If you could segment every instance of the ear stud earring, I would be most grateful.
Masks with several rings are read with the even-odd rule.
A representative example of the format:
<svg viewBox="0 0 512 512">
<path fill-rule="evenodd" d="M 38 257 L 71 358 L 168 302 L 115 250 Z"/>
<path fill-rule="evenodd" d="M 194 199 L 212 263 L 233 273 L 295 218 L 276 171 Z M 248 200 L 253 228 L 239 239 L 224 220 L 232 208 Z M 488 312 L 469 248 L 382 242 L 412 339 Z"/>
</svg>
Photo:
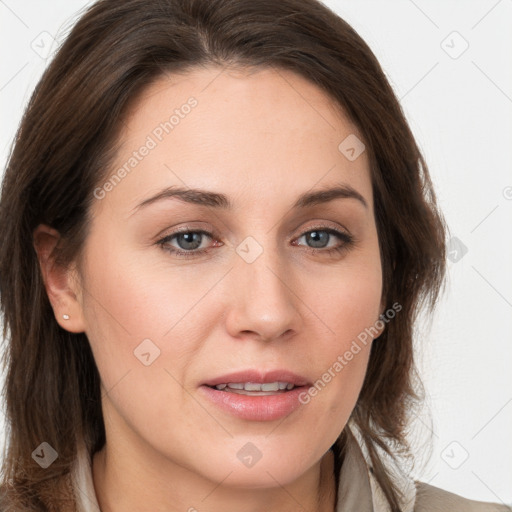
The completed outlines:
<svg viewBox="0 0 512 512">
<path fill-rule="evenodd" d="M 67 314 L 63 314 L 63 319 L 65 320 L 69 320 L 70 318 L 71 317 Z"/>
</svg>

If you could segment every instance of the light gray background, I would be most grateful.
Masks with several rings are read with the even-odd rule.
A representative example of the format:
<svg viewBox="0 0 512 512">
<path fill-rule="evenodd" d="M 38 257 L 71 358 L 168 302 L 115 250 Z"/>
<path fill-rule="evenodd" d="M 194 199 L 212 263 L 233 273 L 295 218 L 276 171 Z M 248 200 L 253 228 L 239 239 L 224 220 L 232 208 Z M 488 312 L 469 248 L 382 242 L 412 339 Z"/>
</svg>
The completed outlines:
<svg viewBox="0 0 512 512">
<path fill-rule="evenodd" d="M 453 236 L 459 240 L 451 245 L 448 286 L 435 318 L 418 326 L 418 343 L 421 373 L 428 393 L 427 408 L 415 421 L 413 438 L 418 460 L 415 475 L 422 480 L 474 499 L 512 503 L 512 269 L 512 0 L 451 1 L 431 0 L 358 0 L 325 2 L 349 22 L 370 45 L 382 64 L 401 102 L 429 165 L 440 202 Z M 0 101 L 2 117 L 0 140 L 0 166 L 3 172 L 10 144 L 24 107 L 45 65 L 53 38 L 60 42 L 80 9 L 90 3 L 82 0 L 30 1 L 0 0 L 0 40 L 2 51 L 0 74 Z M 425 444 L 431 437 L 434 448 L 429 452 Z M 461 242 L 468 249 L 461 259 Z"/>
</svg>

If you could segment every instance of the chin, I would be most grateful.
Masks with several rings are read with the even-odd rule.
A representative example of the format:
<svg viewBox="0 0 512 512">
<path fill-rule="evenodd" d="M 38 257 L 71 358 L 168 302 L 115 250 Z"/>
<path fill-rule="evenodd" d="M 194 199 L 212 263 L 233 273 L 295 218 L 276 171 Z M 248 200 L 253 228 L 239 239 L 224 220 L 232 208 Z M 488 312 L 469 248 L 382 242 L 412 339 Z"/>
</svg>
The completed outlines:
<svg viewBox="0 0 512 512">
<path fill-rule="evenodd" d="M 298 452 L 295 445 L 287 449 L 283 449 L 282 445 L 273 447 L 268 446 L 259 452 L 250 441 L 237 442 L 237 448 L 234 456 L 226 457 L 227 452 L 233 453 L 231 447 L 226 448 L 225 453 L 221 452 L 204 456 L 209 462 L 196 470 L 214 482 L 223 481 L 223 485 L 235 488 L 270 488 L 290 484 L 310 469 L 308 462 L 311 452 L 309 454 Z M 316 461 L 312 459 L 310 466 L 314 465 Z"/>
<path fill-rule="evenodd" d="M 264 466 L 261 462 L 252 468 L 246 468 L 239 465 L 229 468 L 226 467 L 226 475 L 230 473 L 228 477 L 224 480 L 224 485 L 234 488 L 241 489 L 265 489 L 285 486 L 291 483 L 301 476 L 309 468 L 304 468 L 302 472 L 299 467 L 283 462 L 276 462 L 276 464 L 268 463 Z M 216 471 L 216 481 L 219 481 L 219 475 Z"/>
</svg>

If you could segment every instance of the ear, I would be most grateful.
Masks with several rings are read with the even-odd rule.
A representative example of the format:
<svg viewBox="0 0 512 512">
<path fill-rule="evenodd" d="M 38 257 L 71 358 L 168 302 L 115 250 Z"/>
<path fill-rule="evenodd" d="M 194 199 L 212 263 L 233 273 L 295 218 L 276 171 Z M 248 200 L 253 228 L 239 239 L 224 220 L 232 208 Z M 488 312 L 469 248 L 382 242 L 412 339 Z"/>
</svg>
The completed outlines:
<svg viewBox="0 0 512 512">
<path fill-rule="evenodd" d="M 54 312 L 57 321 L 62 328 L 70 332 L 76 333 L 85 332 L 85 325 L 81 300 L 81 293 L 78 276 L 75 267 L 71 268 L 58 264 L 55 259 L 56 254 L 55 250 L 61 238 L 57 230 L 41 223 L 33 232 L 33 243 L 38 259 L 46 291 Z"/>
</svg>

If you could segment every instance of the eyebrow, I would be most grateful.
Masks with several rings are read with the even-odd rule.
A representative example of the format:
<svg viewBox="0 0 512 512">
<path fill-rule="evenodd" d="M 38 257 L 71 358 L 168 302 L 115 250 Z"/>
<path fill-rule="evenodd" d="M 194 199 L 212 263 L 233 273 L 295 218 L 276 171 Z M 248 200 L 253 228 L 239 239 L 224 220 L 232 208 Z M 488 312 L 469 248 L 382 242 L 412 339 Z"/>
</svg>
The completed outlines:
<svg viewBox="0 0 512 512">
<path fill-rule="evenodd" d="M 225 194 L 198 189 L 185 188 L 172 186 L 163 190 L 157 194 L 145 200 L 135 207 L 133 213 L 152 204 L 164 200 L 175 198 L 188 203 L 204 206 L 229 210 L 233 209 L 233 204 Z M 341 184 L 337 186 L 314 191 L 309 191 L 299 196 L 293 205 L 291 209 L 302 209 L 316 205 L 329 202 L 336 199 L 350 198 L 359 201 L 365 208 L 369 208 L 367 202 L 359 192 L 349 185 Z"/>
</svg>

